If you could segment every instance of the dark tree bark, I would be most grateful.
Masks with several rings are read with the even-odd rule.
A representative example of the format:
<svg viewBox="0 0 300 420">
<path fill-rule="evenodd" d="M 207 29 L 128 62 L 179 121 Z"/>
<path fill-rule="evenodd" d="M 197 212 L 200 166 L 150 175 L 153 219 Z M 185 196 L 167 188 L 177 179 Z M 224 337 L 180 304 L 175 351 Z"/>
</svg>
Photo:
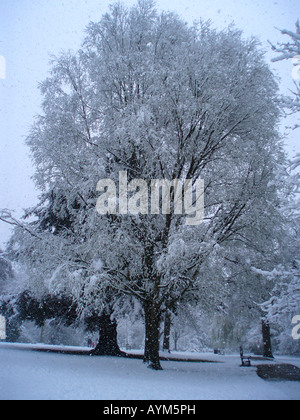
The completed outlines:
<svg viewBox="0 0 300 420">
<path fill-rule="evenodd" d="M 164 328 L 164 332 L 163 349 L 164 351 L 168 351 L 170 354 L 170 341 L 171 327 L 172 323 L 171 320 L 171 316 L 172 316 L 170 311 L 167 311 L 165 315 Z"/>
<path fill-rule="evenodd" d="M 160 325 L 161 315 L 158 306 L 155 302 L 147 302 L 144 304 L 145 320 L 145 345 L 144 362 L 148 363 L 148 367 L 154 370 L 162 370 L 160 362 L 159 350 L 160 334 Z"/>
<path fill-rule="evenodd" d="M 270 326 L 268 321 L 264 320 L 262 320 L 262 326 L 263 346 L 263 356 L 269 358 L 274 358 L 272 350 L 271 337 Z"/>
<path fill-rule="evenodd" d="M 18 342 L 19 337 L 20 339 L 21 331 L 21 323 L 17 318 L 16 320 L 12 319 L 8 319 L 6 322 L 6 342 L 14 343 Z"/>
<path fill-rule="evenodd" d="M 117 335 L 117 323 L 115 320 L 111 321 L 111 315 L 104 312 L 99 318 L 99 324 L 98 322 L 99 330 L 99 341 L 97 345 L 91 354 L 97 356 L 116 356 L 121 357 L 125 355 L 120 349 L 118 344 Z"/>
</svg>

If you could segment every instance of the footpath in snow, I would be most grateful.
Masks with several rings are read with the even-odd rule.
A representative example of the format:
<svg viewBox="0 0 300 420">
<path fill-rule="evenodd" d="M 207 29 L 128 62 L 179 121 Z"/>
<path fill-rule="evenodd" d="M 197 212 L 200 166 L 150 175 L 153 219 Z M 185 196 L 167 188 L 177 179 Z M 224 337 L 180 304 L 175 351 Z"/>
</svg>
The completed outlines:
<svg viewBox="0 0 300 420">
<path fill-rule="evenodd" d="M 113 400 L 157 400 L 161 401 L 224 400 L 300 400 L 300 382 L 284 381 L 265 381 L 257 376 L 257 365 L 268 362 L 254 361 L 252 368 L 241 368 L 239 355 L 217 356 L 208 353 L 194 354 L 176 353 L 175 358 L 190 358 L 204 360 L 208 363 L 199 363 L 166 361 L 162 361 L 163 371 L 159 372 L 148 370 L 141 360 L 109 357 L 92 357 L 85 355 L 64 354 L 35 351 L 42 348 L 39 344 L 34 346 L 1 343 L 0 348 L 0 400 L 7 400 Z M 288 363 L 300 368 L 300 358 L 278 357 L 275 363 Z M 87 352 L 87 348 L 70 348 L 62 347 L 61 350 Z M 43 346 L 42 350 L 47 350 L 47 346 Z M 50 345 L 49 350 L 54 349 Z"/>
</svg>

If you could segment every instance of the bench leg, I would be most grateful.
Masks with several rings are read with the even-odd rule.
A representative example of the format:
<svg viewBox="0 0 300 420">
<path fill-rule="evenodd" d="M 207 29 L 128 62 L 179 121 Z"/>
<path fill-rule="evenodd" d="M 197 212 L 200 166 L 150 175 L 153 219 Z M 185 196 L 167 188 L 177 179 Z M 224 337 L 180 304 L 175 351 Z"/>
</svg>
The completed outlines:
<svg viewBox="0 0 300 420">
<path fill-rule="evenodd" d="M 240 366 L 245 367 L 251 367 L 251 362 L 252 361 L 248 360 L 245 362 L 242 358 L 242 365 Z"/>
</svg>

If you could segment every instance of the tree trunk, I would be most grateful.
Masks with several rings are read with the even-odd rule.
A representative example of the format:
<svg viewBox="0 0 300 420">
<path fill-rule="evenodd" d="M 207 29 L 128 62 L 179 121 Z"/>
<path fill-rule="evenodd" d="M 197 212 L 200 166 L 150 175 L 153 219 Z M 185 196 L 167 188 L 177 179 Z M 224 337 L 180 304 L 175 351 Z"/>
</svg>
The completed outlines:
<svg viewBox="0 0 300 420">
<path fill-rule="evenodd" d="M 164 331 L 164 332 L 163 351 L 168 351 L 170 354 L 170 343 L 171 325 L 172 325 L 171 318 L 171 312 L 167 310 L 166 315 L 165 313 Z"/>
<path fill-rule="evenodd" d="M 91 353 L 92 355 L 101 356 L 117 356 L 119 357 L 124 356 L 124 353 L 120 350 L 117 339 L 117 322 L 111 320 L 111 315 L 104 312 L 99 318 L 99 341 L 95 349 Z"/>
<path fill-rule="evenodd" d="M 268 321 L 264 320 L 262 320 L 262 326 L 263 346 L 263 356 L 269 358 L 274 358 L 272 351 L 271 339 L 270 326 Z"/>
<path fill-rule="evenodd" d="M 44 322 L 41 327 L 40 342 L 41 343 L 45 343 L 45 337 L 44 339 L 45 333 L 45 329 L 46 327 L 45 322 Z"/>
<path fill-rule="evenodd" d="M 148 367 L 154 370 L 162 370 L 160 362 L 159 350 L 160 332 L 160 311 L 155 302 L 148 302 L 144 305 L 145 319 L 145 345 L 144 362 L 148 363 Z"/>
<path fill-rule="evenodd" d="M 178 343 L 180 336 L 179 332 L 175 330 L 173 335 L 174 343 L 174 349 L 177 353 L 178 349 Z"/>
</svg>

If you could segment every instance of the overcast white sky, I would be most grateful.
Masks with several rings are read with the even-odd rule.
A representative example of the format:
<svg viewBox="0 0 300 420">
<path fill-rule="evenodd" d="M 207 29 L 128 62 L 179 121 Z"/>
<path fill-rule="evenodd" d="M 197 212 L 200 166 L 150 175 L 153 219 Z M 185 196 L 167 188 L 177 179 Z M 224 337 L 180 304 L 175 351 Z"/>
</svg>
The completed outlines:
<svg viewBox="0 0 300 420">
<path fill-rule="evenodd" d="M 0 0 L 0 54 L 6 58 L 6 80 L 0 80 L 0 207 L 15 210 L 18 217 L 22 214 L 22 209 L 35 206 L 37 195 L 31 177 L 34 171 L 24 140 L 33 121 L 34 115 L 39 114 L 41 100 L 37 86 L 47 76 L 49 56 L 57 54 L 64 49 L 75 50 L 80 47 L 85 28 L 91 20 L 98 21 L 113 0 Z M 253 35 L 258 37 L 265 48 L 269 50 L 268 39 L 274 43 L 285 39 L 274 27 L 293 29 L 296 21 L 300 14 L 300 0 L 157 0 L 157 9 L 175 11 L 189 23 L 201 17 L 205 20 L 211 19 L 215 27 L 222 28 L 233 22 L 244 31 L 246 37 Z M 286 93 L 288 89 L 293 87 L 291 72 L 292 68 L 291 62 L 271 64 L 271 66 L 281 79 L 282 90 Z M 300 129 L 286 137 L 287 149 L 291 156 L 300 151 Z M 2 247 L 9 237 L 9 228 L 0 222 L 0 243 Z M 122 2 L 129 6 L 135 4 L 137 0 L 126 0 Z M 267 56 L 269 61 L 273 55 L 270 51 Z"/>
</svg>

